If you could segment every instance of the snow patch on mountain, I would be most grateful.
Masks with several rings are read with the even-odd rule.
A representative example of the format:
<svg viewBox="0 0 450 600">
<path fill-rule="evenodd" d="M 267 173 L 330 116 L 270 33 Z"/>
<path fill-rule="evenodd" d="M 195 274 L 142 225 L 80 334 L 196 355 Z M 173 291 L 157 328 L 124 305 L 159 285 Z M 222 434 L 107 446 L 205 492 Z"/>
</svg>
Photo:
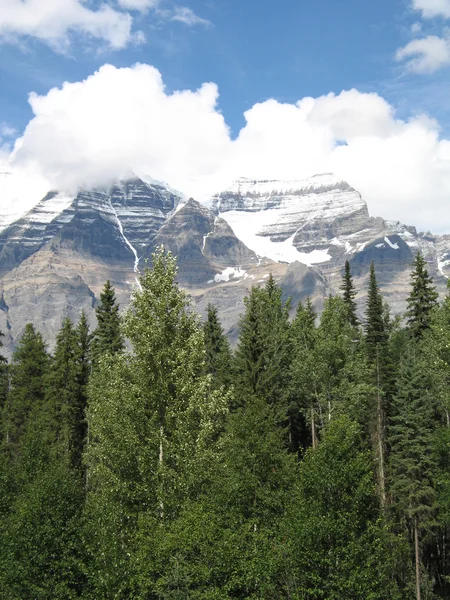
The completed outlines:
<svg viewBox="0 0 450 600">
<path fill-rule="evenodd" d="M 277 262 L 284 262 L 291 263 L 297 261 L 309 266 L 329 261 L 331 258 L 327 250 L 314 250 L 308 253 L 299 252 L 293 244 L 296 231 L 287 239 L 281 242 L 272 241 L 269 236 L 260 234 L 266 229 L 267 225 L 276 219 L 278 210 L 273 209 L 272 210 L 262 211 L 258 213 L 239 211 L 230 211 L 221 215 L 228 223 L 233 230 L 235 234 L 245 245 L 256 253 L 259 257 L 266 257 Z"/>
</svg>

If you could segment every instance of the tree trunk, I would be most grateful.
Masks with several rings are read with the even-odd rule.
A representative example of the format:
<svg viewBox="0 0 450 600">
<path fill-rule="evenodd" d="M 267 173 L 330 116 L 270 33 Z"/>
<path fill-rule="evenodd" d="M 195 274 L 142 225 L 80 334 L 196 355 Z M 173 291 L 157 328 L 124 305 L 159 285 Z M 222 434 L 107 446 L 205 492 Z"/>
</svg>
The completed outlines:
<svg viewBox="0 0 450 600">
<path fill-rule="evenodd" d="M 312 406 L 311 409 L 311 419 L 312 439 L 312 445 L 315 450 L 317 447 L 316 427 L 315 420 L 315 413 L 314 406 Z"/>
<path fill-rule="evenodd" d="M 416 584 L 416 599 L 421 600 L 421 593 L 420 568 L 419 545 L 419 537 L 417 524 L 417 520 L 418 519 L 414 518 L 414 534 L 415 556 L 415 562 Z"/>
<path fill-rule="evenodd" d="M 380 493 L 381 504 L 384 510 L 386 506 L 386 495 L 384 455 L 384 410 L 381 392 L 380 389 L 380 376 L 378 352 L 378 345 L 377 348 L 377 360 L 376 364 L 377 372 L 377 416 L 376 437 L 376 441 L 378 461 L 378 474 Z"/>
<path fill-rule="evenodd" d="M 163 425 L 160 425 L 160 432 L 159 455 L 159 464 L 161 468 L 164 462 L 164 452 L 163 443 L 164 433 L 164 429 Z M 164 519 L 164 504 L 162 496 L 162 484 L 160 484 L 160 500 L 159 504 L 160 508 L 160 518 L 162 522 Z"/>
</svg>

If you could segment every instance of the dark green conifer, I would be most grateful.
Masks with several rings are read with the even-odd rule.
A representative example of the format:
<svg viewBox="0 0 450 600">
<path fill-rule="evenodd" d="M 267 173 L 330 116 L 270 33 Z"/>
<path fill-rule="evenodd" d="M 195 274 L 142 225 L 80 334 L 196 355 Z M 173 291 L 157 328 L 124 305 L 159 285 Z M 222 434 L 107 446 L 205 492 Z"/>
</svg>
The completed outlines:
<svg viewBox="0 0 450 600">
<path fill-rule="evenodd" d="M 390 490 L 400 523 L 405 523 L 409 531 L 413 550 L 414 562 L 416 597 L 420 600 L 422 587 L 422 562 L 421 555 L 423 536 L 429 532 L 434 523 L 434 515 L 436 495 L 434 480 L 436 472 L 436 459 L 432 451 L 435 426 L 435 407 L 429 392 L 429 375 L 412 350 L 402 363 L 398 386 L 398 390 L 393 400 L 392 415 L 389 420 L 388 439 L 390 450 Z"/>
<path fill-rule="evenodd" d="M 46 400 L 49 413 L 49 417 L 53 421 L 48 425 L 54 428 L 55 434 L 55 440 L 61 451 L 67 458 L 70 465 L 79 467 L 81 459 L 78 436 L 79 422 L 84 418 L 79 409 L 81 391 L 80 382 L 80 369 L 78 359 L 78 346 L 77 333 L 70 319 L 66 318 L 57 336 L 55 350 L 51 365 L 51 370 L 47 380 Z"/>
<path fill-rule="evenodd" d="M 116 300 L 115 291 L 109 279 L 106 283 L 100 296 L 100 304 L 96 307 L 97 327 L 93 333 L 92 348 L 92 356 L 94 362 L 98 362 L 99 358 L 107 353 L 114 354 L 124 349 L 124 339 L 121 330 L 121 319 L 119 313 L 119 306 Z"/>
<path fill-rule="evenodd" d="M 45 380 L 49 367 L 49 357 L 41 334 L 35 330 L 32 324 L 27 324 L 12 359 L 11 372 L 11 387 L 4 413 L 4 444 L 8 454 L 14 454 L 20 451 L 20 443 L 27 427 L 28 417 L 34 407 L 43 403 L 45 396 Z"/>
<path fill-rule="evenodd" d="M 368 295 L 366 306 L 365 323 L 364 327 L 368 356 L 373 363 L 380 354 L 387 343 L 388 335 L 386 329 L 385 313 L 383 303 L 383 299 L 378 286 L 374 264 L 372 261 L 370 268 L 370 275 Z"/>
<path fill-rule="evenodd" d="M 389 353 L 387 322 L 386 312 L 376 278 L 374 263 L 372 261 L 370 269 L 369 289 L 366 307 L 365 324 L 365 339 L 368 359 L 372 369 L 372 378 L 375 388 L 375 406 L 372 412 L 372 419 L 371 428 L 373 432 L 373 444 L 378 466 L 377 470 L 380 496 L 382 507 L 386 506 L 387 499 L 386 492 L 386 464 L 385 431 L 387 410 L 386 406 L 390 399 L 386 392 L 391 389 L 391 364 Z"/>
<path fill-rule="evenodd" d="M 213 377 L 212 383 L 216 386 L 224 385 L 229 386 L 232 380 L 231 369 L 231 352 L 228 340 L 224 333 L 223 328 L 219 320 L 217 308 L 214 304 L 208 304 L 207 311 L 207 318 L 203 326 L 204 337 L 205 341 L 207 370 Z"/>
<path fill-rule="evenodd" d="M 417 340 L 422 338 L 423 334 L 430 326 L 433 309 L 437 306 L 437 302 L 438 294 L 426 267 L 426 261 L 420 253 L 417 253 L 414 262 L 414 269 L 411 274 L 411 291 L 407 301 L 408 305 L 408 309 L 406 314 L 409 329 L 413 338 Z"/>
<path fill-rule="evenodd" d="M 240 333 L 238 347 L 235 356 L 235 369 L 237 377 L 236 386 L 248 394 L 257 396 L 276 406 L 280 417 L 280 423 L 286 419 L 288 405 L 290 368 L 292 358 L 289 316 L 290 300 L 283 302 L 281 287 L 276 284 L 271 274 L 263 288 L 252 288 L 249 297 L 245 299 L 246 310 L 240 321 Z"/>
<path fill-rule="evenodd" d="M 340 288 L 343 293 L 343 298 L 347 311 L 348 317 L 348 321 L 352 327 L 356 327 L 360 324 L 356 314 L 357 306 L 355 300 L 354 300 L 357 294 L 356 290 L 354 289 L 353 278 L 351 274 L 350 264 L 348 260 L 346 260 L 345 265 L 345 269 L 342 284 Z"/>
</svg>

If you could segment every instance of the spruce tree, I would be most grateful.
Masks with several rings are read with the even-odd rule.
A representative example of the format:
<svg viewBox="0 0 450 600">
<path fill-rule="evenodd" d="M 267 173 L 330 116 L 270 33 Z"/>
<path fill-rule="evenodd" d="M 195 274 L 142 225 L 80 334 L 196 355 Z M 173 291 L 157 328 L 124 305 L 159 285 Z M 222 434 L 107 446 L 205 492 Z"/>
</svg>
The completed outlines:
<svg viewBox="0 0 450 600">
<path fill-rule="evenodd" d="M 8 454 L 14 455 L 20 451 L 20 444 L 27 427 L 28 416 L 34 407 L 43 403 L 45 396 L 45 380 L 49 367 L 49 357 L 41 334 L 35 330 L 32 324 L 27 324 L 12 358 L 11 370 L 11 385 L 7 403 L 4 410 L 4 447 Z"/>
<path fill-rule="evenodd" d="M 429 393 L 429 375 L 425 366 L 416 359 L 416 352 L 413 348 L 403 362 L 398 383 L 398 390 L 393 401 L 393 408 L 388 430 L 388 440 L 390 448 L 390 490 L 393 500 L 393 506 L 400 519 L 408 528 L 413 548 L 416 596 L 417 600 L 421 598 L 423 566 L 421 556 L 423 538 L 430 530 L 434 524 L 434 515 L 436 495 L 434 480 L 436 473 L 436 459 L 432 450 L 435 425 L 434 416 L 435 408 Z"/>
<path fill-rule="evenodd" d="M 78 391 L 76 403 L 74 409 L 73 447 L 75 464 L 81 469 L 81 460 L 86 441 L 87 433 L 86 413 L 87 403 L 88 386 L 91 369 L 91 350 L 92 336 L 88 322 L 86 313 L 82 311 L 76 330 L 77 346 L 78 380 Z"/>
<path fill-rule="evenodd" d="M 345 265 L 345 269 L 342 284 L 340 288 L 343 293 L 343 299 L 347 310 L 348 320 L 351 326 L 356 328 L 359 324 L 359 321 L 356 314 L 357 306 L 355 300 L 357 293 L 354 287 L 353 280 L 351 273 L 350 264 L 348 260 L 346 260 Z"/>
<path fill-rule="evenodd" d="M 70 465 L 79 468 L 81 464 L 81 453 L 80 442 L 78 438 L 80 425 L 84 418 L 80 405 L 82 392 L 80 384 L 80 369 L 78 352 L 79 352 L 77 333 L 70 319 L 66 318 L 57 336 L 55 350 L 51 365 L 51 369 L 47 381 L 46 399 L 49 417 L 54 421 L 49 425 L 54 428 L 55 436 L 61 452 L 66 456 Z"/>
<path fill-rule="evenodd" d="M 386 389 L 390 387 L 390 364 L 386 315 L 382 297 L 378 287 L 373 261 L 370 267 L 370 276 L 364 328 L 365 332 L 365 340 L 368 360 L 372 366 L 373 376 L 376 392 L 376 400 L 372 427 L 374 434 L 374 447 L 378 465 L 378 479 L 380 495 L 382 506 L 386 505 L 386 455 L 385 443 L 386 405 L 389 400 L 386 396 Z"/>
<path fill-rule="evenodd" d="M 425 260 L 421 254 L 417 252 L 414 262 L 414 269 L 411 274 L 411 291 L 407 300 L 408 308 L 406 315 L 409 329 L 413 338 L 417 340 L 421 339 L 425 331 L 430 328 L 432 314 L 437 305 L 438 294 L 428 273 Z"/>
<path fill-rule="evenodd" d="M 94 363 L 98 361 L 105 353 L 114 354 L 124 349 L 124 339 L 121 330 L 121 318 L 119 314 L 119 306 L 116 300 L 115 291 L 109 279 L 106 283 L 100 296 L 100 304 L 96 307 L 97 327 L 93 333 L 92 348 L 92 355 Z"/>
<path fill-rule="evenodd" d="M 366 305 L 365 322 L 364 327 L 368 356 L 371 361 L 375 362 L 385 347 L 388 339 L 383 301 L 377 282 L 374 263 L 372 262 L 370 268 L 370 274 L 368 296 Z"/>
<path fill-rule="evenodd" d="M 240 333 L 238 345 L 235 355 L 236 388 L 245 393 L 241 396 L 250 395 L 255 395 L 264 399 L 275 407 L 280 419 L 280 423 L 286 423 L 289 398 L 289 388 L 290 366 L 292 358 L 292 344 L 289 319 L 290 299 L 283 303 L 281 287 L 276 284 L 271 274 L 263 288 L 252 288 L 250 295 L 245 300 L 246 310 L 240 321 Z"/>
<path fill-rule="evenodd" d="M 231 352 L 228 340 L 224 333 L 222 326 L 219 320 L 217 308 L 214 304 L 208 304 L 207 311 L 207 318 L 203 326 L 206 352 L 206 360 L 208 373 L 212 374 L 212 379 L 213 385 L 218 386 L 222 385 L 229 386 L 232 381 L 231 366 Z"/>
</svg>

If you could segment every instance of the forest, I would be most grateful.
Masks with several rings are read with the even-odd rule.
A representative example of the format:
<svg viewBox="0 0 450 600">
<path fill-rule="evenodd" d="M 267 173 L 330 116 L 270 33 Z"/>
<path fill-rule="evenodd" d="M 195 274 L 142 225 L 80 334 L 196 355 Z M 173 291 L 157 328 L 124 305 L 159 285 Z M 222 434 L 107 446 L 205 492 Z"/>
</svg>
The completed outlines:
<svg viewBox="0 0 450 600">
<path fill-rule="evenodd" d="M 424 258 L 418 253 L 413 263 L 407 313 L 401 318 L 392 318 L 378 286 L 373 263 L 363 319 L 356 314 L 356 291 L 347 261 L 340 294 L 327 297 L 320 319 L 309 299 L 295 311 L 271 275 L 246 297 L 236 349 L 231 348 L 213 304 L 202 322 L 178 285 L 176 259 L 159 247 L 141 278 L 128 309 L 120 313 L 112 283 L 106 283 L 96 310 L 98 325 L 92 332 L 84 313 L 77 324 L 65 319 L 51 354 L 38 331 L 28 323 L 10 362 L 0 361 L 0 597 L 4 600 L 84 599 L 93 600 L 223 600 L 227 599 L 354 600 L 427 600 L 450 597 L 450 293 L 440 302 Z"/>
</svg>

